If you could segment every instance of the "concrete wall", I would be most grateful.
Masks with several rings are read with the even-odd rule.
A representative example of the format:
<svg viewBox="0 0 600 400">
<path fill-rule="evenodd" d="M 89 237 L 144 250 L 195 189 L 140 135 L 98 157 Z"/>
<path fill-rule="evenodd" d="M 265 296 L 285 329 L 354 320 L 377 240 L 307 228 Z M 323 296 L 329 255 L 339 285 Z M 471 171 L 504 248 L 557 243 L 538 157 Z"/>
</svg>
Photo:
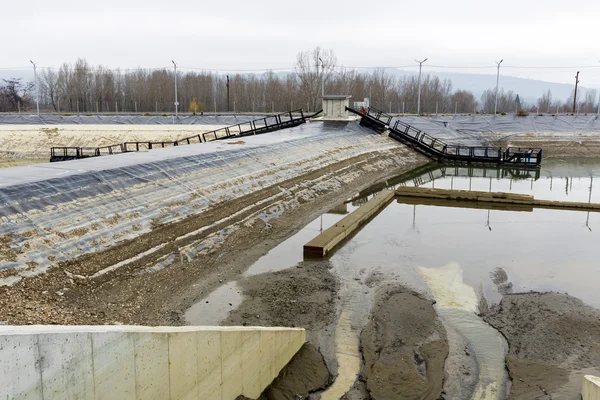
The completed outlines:
<svg viewBox="0 0 600 400">
<path fill-rule="evenodd" d="M 339 119 L 344 120 L 348 119 L 348 113 L 345 108 L 349 106 L 349 99 L 331 99 L 323 98 L 323 112 L 324 116 L 323 119 L 329 119 L 334 120 Z"/>
<path fill-rule="evenodd" d="M 255 399 L 267 387 L 305 342 L 304 329 L 249 327 L 160 327 L 154 328 L 130 326 L 41 326 L 22 327 L 3 326 L 0 330 L 0 400 L 11 399 L 185 399 L 234 399 L 240 395 Z"/>
<path fill-rule="evenodd" d="M 600 377 L 590 375 L 586 375 L 583 380 L 582 395 L 582 400 L 600 400 Z"/>
</svg>

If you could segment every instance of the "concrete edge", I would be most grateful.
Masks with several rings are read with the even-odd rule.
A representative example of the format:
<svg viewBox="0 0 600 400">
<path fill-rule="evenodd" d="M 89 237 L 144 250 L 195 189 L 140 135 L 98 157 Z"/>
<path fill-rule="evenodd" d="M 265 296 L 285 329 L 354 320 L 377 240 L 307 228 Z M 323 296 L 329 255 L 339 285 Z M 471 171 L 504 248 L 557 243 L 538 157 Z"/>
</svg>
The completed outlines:
<svg viewBox="0 0 600 400">
<path fill-rule="evenodd" d="M 585 375 L 583 378 L 582 391 L 581 396 L 582 394 L 582 400 L 600 400 L 600 378 L 592 375 Z"/>
</svg>

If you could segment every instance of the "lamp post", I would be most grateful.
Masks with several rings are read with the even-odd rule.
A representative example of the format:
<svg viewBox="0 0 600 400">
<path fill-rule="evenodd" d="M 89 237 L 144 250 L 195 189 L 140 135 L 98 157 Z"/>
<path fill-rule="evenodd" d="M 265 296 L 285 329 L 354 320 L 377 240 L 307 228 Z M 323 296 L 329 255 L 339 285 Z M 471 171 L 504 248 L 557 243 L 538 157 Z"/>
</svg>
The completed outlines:
<svg viewBox="0 0 600 400">
<path fill-rule="evenodd" d="M 321 61 L 322 73 L 322 97 L 324 97 L 324 85 L 325 77 L 324 72 L 325 74 L 325 68 L 324 63 L 321 57 L 319 57 L 320 63 Z"/>
<path fill-rule="evenodd" d="M 422 64 L 428 60 L 427 58 L 422 61 L 415 60 L 419 65 L 418 87 L 418 100 L 417 111 L 417 115 L 420 115 L 421 97 L 421 80 L 422 68 Z"/>
<path fill-rule="evenodd" d="M 34 75 L 36 94 L 36 100 L 37 116 L 39 117 L 40 114 L 39 109 L 39 88 L 37 74 L 36 64 L 31 60 L 30 61 L 33 66 L 34 71 Z"/>
<path fill-rule="evenodd" d="M 175 117 L 178 118 L 178 108 L 179 102 L 178 104 L 177 85 L 177 64 L 172 59 L 172 62 L 174 66 L 174 79 L 175 99 L 175 104 L 174 102 L 175 108 Z"/>
<path fill-rule="evenodd" d="M 498 96 L 499 84 L 499 77 L 500 65 L 503 61 L 503 58 L 500 62 L 496 62 L 497 66 L 497 82 L 496 87 L 495 98 L 494 115 L 496 115 L 497 111 Z"/>
</svg>

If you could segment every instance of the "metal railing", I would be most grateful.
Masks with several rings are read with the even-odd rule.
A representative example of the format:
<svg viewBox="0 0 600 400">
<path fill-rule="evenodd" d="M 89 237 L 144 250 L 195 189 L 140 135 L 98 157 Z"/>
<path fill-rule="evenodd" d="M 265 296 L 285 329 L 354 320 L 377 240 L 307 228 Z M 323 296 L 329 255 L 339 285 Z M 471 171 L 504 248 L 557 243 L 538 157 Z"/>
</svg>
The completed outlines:
<svg viewBox="0 0 600 400">
<path fill-rule="evenodd" d="M 445 160 L 463 162 L 469 162 L 489 164 L 508 164 L 524 166 L 540 166 L 542 158 L 542 149 L 502 148 L 498 147 L 451 145 L 399 120 L 394 121 L 392 116 L 370 106 L 364 113 L 350 108 L 348 110 L 363 117 L 362 121 L 382 129 L 389 129 L 389 136 L 419 151 L 429 157 L 440 161 Z"/>
<path fill-rule="evenodd" d="M 159 142 L 149 141 L 144 141 L 128 142 L 100 147 L 51 147 L 51 162 L 86 158 L 121 153 L 142 151 L 191 144 L 196 144 L 225 139 L 233 137 L 240 137 L 265 133 L 299 125 L 303 123 L 308 119 L 318 115 L 321 111 L 309 116 L 305 116 L 302 109 L 299 109 L 230 126 L 172 141 L 163 141 Z"/>
</svg>

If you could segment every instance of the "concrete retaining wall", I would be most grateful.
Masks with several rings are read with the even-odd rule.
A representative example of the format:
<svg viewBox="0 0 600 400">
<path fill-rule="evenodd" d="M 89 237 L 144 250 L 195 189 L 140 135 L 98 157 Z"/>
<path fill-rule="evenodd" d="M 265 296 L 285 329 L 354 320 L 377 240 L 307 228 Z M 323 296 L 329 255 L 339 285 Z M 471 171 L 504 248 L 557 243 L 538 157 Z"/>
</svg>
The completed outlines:
<svg viewBox="0 0 600 400">
<path fill-rule="evenodd" d="M 600 400 L 600 377 L 590 375 L 586 375 L 583 380 L 582 395 L 582 400 Z"/>
<path fill-rule="evenodd" d="M 255 399 L 267 387 L 305 342 L 305 329 L 249 327 L 159 327 L 155 328 L 128 326 L 42 326 L 20 327 L 0 326 L 0 399 L 158 399 L 234 399 L 240 395 Z"/>
</svg>

